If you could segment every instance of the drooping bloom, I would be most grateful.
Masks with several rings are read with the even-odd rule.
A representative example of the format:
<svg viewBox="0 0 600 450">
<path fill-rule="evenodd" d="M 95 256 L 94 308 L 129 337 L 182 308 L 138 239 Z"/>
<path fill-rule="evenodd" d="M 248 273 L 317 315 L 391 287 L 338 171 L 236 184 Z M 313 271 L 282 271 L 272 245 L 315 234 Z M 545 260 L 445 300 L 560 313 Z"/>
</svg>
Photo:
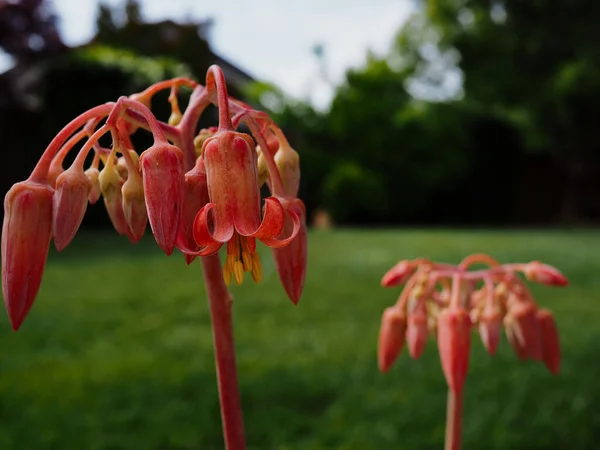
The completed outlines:
<svg viewBox="0 0 600 450">
<path fill-rule="evenodd" d="M 499 344 L 502 325 L 501 315 L 497 308 L 492 305 L 486 305 L 482 313 L 479 318 L 479 330 L 480 336 L 485 348 L 489 354 L 493 356 L 496 352 Z"/>
<path fill-rule="evenodd" d="M 382 320 L 380 328 L 378 344 L 378 360 L 379 370 L 384 373 L 389 370 L 399 355 L 404 345 L 407 322 L 404 314 L 399 308 L 391 307 L 385 310 L 382 316 Z"/>
<path fill-rule="evenodd" d="M 442 367 L 446 379 L 449 387 L 455 392 L 461 392 L 466 378 L 469 362 L 472 323 L 468 312 L 463 307 L 451 307 L 442 311 L 438 319 L 438 345 Z"/>
<path fill-rule="evenodd" d="M 185 181 L 185 197 L 181 224 L 176 243 L 177 247 L 184 253 L 185 260 L 189 264 L 195 259 L 198 254 L 202 254 L 201 248 L 196 244 L 193 234 L 194 223 L 196 216 L 201 209 L 209 202 L 208 195 L 207 179 L 205 171 L 203 159 L 199 156 L 193 169 L 187 172 L 184 177 Z"/>
<path fill-rule="evenodd" d="M 53 236 L 55 245 L 58 251 L 62 250 L 71 242 L 79 228 L 86 212 L 89 196 L 92 189 L 92 184 L 90 180 L 81 169 L 72 166 L 61 174 L 56 178 L 56 186 L 53 198 Z"/>
<path fill-rule="evenodd" d="M 98 177 L 100 190 L 103 198 L 106 210 L 116 231 L 121 235 L 127 235 L 130 239 L 134 240 L 131 235 L 123 209 L 122 194 L 122 188 L 123 182 L 119 175 L 112 158 L 109 158 L 104 168 L 100 172 Z"/>
<path fill-rule="evenodd" d="M 144 235 L 148 220 L 142 179 L 137 171 L 131 171 L 123 184 L 121 189 L 122 205 L 124 216 L 130 231 L 133 242 L 138 242 Z"/>
<path fill-rule="evenodd" d="M 300 227 L 296 236 L 288 245 L 282 248 L 272 248 L 276 270 L 287 294 L 294 304 L 298 303 L 301 296 L 306 276 L 307 258 L 307 241 L 306 212 L 305 207 L 302 201 L 298 199 L 289 200 L 285 199 L 281 201 L 287 211 L 292 211 L 300 218 Z M 284 237 L 290 236 L 294 231 L 294 223 L 289 217 L 285 223 L 281 236 Z"/>
<path fill-rule="evenodd" d="M 552 374 L 557 375 L 560 369 L 560 363 L 561 357 L 560 346 L 557 328 L 553 314 L 549 311 L 545 309 L 541 309 L 537 311 L 537 319 L 539 327 L 542 351 L 542 359 L 547 368 Z"/>
<path fill-rule="evenodd" d="M 50 186 L 28 181 L 24 181 L 14 185 L 6 195 L 4 205 L 4 216 L 1 247 L 2 255 L 2 291 L 5 304 L 13 329 L 18 330 L 22 322 L 29 311 L 40 287 L 52 235 L 52 228 L 53 190 Z"/>
<path fill-rule="evenodd" d="M 170 144 L 157 142 L 141 154 L 139 162 L 142 171 L 145 199 L 149 222 L 157 243 L 168 256 L 173 252 L 182 216 L 185 192 L 184 169 L 184 160 L 182 150 Z"/>
<path fill-rule="evenodd" d="M 410 355 L 415 360 L 420 358 L 424 351 L 426 346 L 429 334 L 426 309 L 424 304 L 421 304 L 412 311 L 409 311 L 406 335 L 407 344 Z"/>
<path fill-rule="evenodd" d="M 530 358 L 538 361 L 542 358 L 539 330 L 539 325 L 537 319 L 537 308 L 532 302 L 524 301 L 516 301 L 508 310 L 506 322 L 508 322 L 509 332 L 507 336 L 517 355 L 522 359 Z"/>
<path fill-rule="evenodd" d="M 300 166 L 298 154 L 283 137 L 281 144 L 277 139 L 275 133 L 269 133 L 267 137 L 267 144 L 272 152 L 276 152 L 274 159 L 278 172 L 280 176 L 285 197 L 281 201 L 285 209 L 294 211 L 300 219 L 300 228 L 295 238 L 285 247 L 272 249 L 276 270 L 287 294 L 294 304 L 298 303 L 301 296 L 306 275 L 307 259 L 307 239 L 306 210 L 302 201 L 297 198 L 300 180 Z M 266 165 L 264 159 L 264 154 L 260 151 L 258 168 L 259 184 L 262 178 L 268 179 L 268 173 L 265 173 Z M 289 236 L 293 233 L 294 223 L 288 216 L 280 237 L 284 238 Z"/>
<path fill-rule="evenodd" d="M 280 200 L 275 197 L 266 197 L 264 211 L 261 219 L 260 196 L 258 180 L 257 157 L 254 143 L 248 135 L 242 133 L 221 130 L 205 141 L 202 153 L 206 171 L 209 198 L 210 202 L 201 209 L 194 222 L 194 238 L 199 246 L 206 248 L 206 254 L 216 253 L 223 244 L 227 242 L 227 258 L 224 273 L 226 281 L 233 275 L 236 282 L 241 284 L 244 271 L 252 271 L 252 267 L 259 264 L 255 249 L 255 238 L 272 247 L 282 247 L 290 243 L 297 235 L 300 228 L 300 219 L 293 209 L 285 210 Z M 286 212 L 293 224 L 292 233 L 288 237 L 279 239 L 285 223 Z M 254 262 L 250 264 L 244 260 Z"/>
</svg>

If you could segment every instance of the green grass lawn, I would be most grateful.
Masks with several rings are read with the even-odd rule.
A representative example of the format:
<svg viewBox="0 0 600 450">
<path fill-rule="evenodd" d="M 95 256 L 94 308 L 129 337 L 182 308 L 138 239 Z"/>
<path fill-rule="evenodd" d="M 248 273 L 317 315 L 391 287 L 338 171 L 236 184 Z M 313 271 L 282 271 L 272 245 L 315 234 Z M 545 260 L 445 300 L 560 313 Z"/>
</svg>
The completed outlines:
<svg viewBox="0 0 600 450">
<path fill-rule="evenodd" d="M 263 248 L 264 281 L 256 286 L 249 278 L 243 286 L 234 288 L 234 315 L 239 371 L 249 449 L 324 449 L 373 450 L 390 449 L 442 449 L 444 436 L 446 388 L 434 342 L 430 344 L 421 360 L 413 362 L 405 351 L 391 372 L 382 376 L 376 368 L 376 343 L 381 311 L 396 300 L 399 289 L 384 290 L 378 285 L 382 274 L 398 260 L 422 256 L 452 262 L 471 252 L 488 252 L 502 261 L 527 261 L 537 258 L 560 267 L 573 283 L 566 289 L 535 287 L 538 302 L 555 310 L 563 344 L 563 370 L 559 377 L 552 377 L 542 365 L 518 361 L 505 341 L 495 359 L 488 356 L 475 338 L 465 400 L 464 449 L 593 449 L 600 439 L 600 232 L 364 231 L 341 230 L 311 233 L 306 287 L 299 305 L 294 308 L 278 282 L 269 251 Z M 181 255 L 164 256 L 149 236 L 137 247 L 109 233 L 80 235 L 62 254 L 51 253 L 38 300 L 18 333 L 12 332 L 5 314 L 0 314 L 0 449 L 118 450 L 223 449 L 209 319 L 199 262 L 187 268 Z"/>
</svg>

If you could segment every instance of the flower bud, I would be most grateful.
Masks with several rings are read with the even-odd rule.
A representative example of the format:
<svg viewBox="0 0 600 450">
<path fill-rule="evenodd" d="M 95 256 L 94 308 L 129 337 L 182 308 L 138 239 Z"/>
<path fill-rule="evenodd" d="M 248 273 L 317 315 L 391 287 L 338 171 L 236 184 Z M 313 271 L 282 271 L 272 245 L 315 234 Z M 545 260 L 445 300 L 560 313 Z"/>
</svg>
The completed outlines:
<svg viewBox="0 0 600 450">
<path fill-rule="evenodd" d="M 259 186 L 262 187 L 269 179 L 269 175 L 268 168 L 266 163 L 265 158 L 260 146 L 257 146 L 256 149 L 258 157 L 257 158 L 258 177 L 259 181 Z"/>
<path fill-rule="evenodd" d="M 94 167 L 89 167 L 85 172 L 86 176 L 87 176 L 91 183 L 91 189 L 88 198 L 89 203 L 93 205 L 97 202 L 101 195 L 101 192 L 99 180 L 99 175 L 100 173 L 98 169 Z"/>
<path fill-rule="evenodd" d="M 202 149 L 205 141 L 216 133 L 217 129 L 216 127 L 211 127 L 207 129 L 201 129 L 198 135 L 195 137 L 193 142 L 196 153 L 196 157 L 200 157 L 202 154 Z"/>
<path fill-rule="evenodd" d="M 129 228 L 124 213 L 122 203 L 121 187 L 123 183 L 119 176 L 114 163 L 110 160 L 99 174 L 99 184 L 102 194 L 107 212 L 116 231 L 121 235 L 129 235 Z"/>
<path fill-rule="evenodd" d="M 379 335 L 378 348 L 378 362 L 379 370 L 383 373 L 387 372 L 391 367 L 399 355 L 405 343 L 405 334 L 407 325 L 406 316 L 397 307 L 390 307 L 385 310 L 383 314 Z"/>
<path fill-rule="evenodd" d="M 151 110 L 151 96 L 143 92 L 139 93 L 136 93 L 129 96 L 130 99 L 139 102 Z M 139 127 L 129 122 L 122 118 L 118 119 L 119 125 L 119 129 L 125 132 L 126 134 L 131 135 L 137 131 Z"/>
<path fill-rule="evenodd" d="M 182 118 L 182 114 L 181 111 L 172 111 L 172 112 L 168 119 L 168 124 L 172 126 L 176 126 L 180 123 Z"/>
<path fill-rule="evenodd" d="M 71 242 L 79 228 L 84 217 L 87 207 L 89 195 L 92 189 L 92 184 L 90 180 L 82 170 L 72 166 L 64 172 L 56 179 L 56 188 L 53 198 L 53 236 L 56 249 L 60 252 Z"/>
<path fill-rule="evenodd" d="M 275 155 L 274 159 L 282 180 L 285 195 L 289 197 L 297 197 L 300 180 L 300 159 L 298 153 L 285 143 L 279 149 Z"/>
<path fill-rule="evenodd" d="M 555 268 L 549 265 L 540 263 L 539 261 L 534 261 L 528 264 L 527 264 L 524 270 L 525 277 L 530 281 L 552 286 L 566 286 L 568 282 L 567 278 L 559 271 Z"/>
<path fill-rule="evenodd" d="M 307 242 L 306 211 L 303 203 L 300 199 L 288 200 L 281 200 L 282 204 L 286 210 L 291 210 L 299 216 L 301 221 L 301 227 L 295 238 L 285 247 L 272 249 L 275 265 L 277 271 L 281 282 L 288 296 L 294 304 L 298 303 L 301 296 L 305 280 L 307 261 Z M 293 222 L 289 216 L 285 219 L 284 228 L 280 237 L 285 238 L 291 235 L 293 228 Z"/>
<path fill-rule="evenodd" d="M 479 318 L 479 333 L 484 346 L 488 353 L 493 356 L 496 352 L 500 341 L 500 334 L 502 325 L 502 321 L 500 313 L 497 308 L 489 305 L 484 308 L 484 309 Z"/>
<path fill-rule="evenodd" d="M 185 181 L 185 198 L 181 225 L 177 242 L 181 242 L 181 246 L 187 249 L 197 251 L 199 248 L 196 243 L 193 236 L 193 227 L 196 216 L 202 207 L 208 203 L 208 196 L 207 179 L 202 159 L 198 158 L 197 162 L 193 169 L 186 173 L 184 177 Z M 194 255 L 184 254 L 186 261 L 189 265 L 195 259 Z"/>
<path fill-rule="evenodd" d="M 416 265 L 409 261 L 405 260 L 398 263 L 387 272 L 383 277 L 380 284 L 384 287 L 394 287 L 406 283 L 416 270 Z"/>
<path fill-rule="evenodd" d="M 442 367 L 449 388 L 455 392 L 461 393 L 468 370 L 469 363 L 471 336 L 471 329 L 472 325 L 468 311 L 461 307 L 450 307 L 442 311 L 438 319 L 438 345 Z"/>
<path fill-rule="evenodd" d="M 156 241 L 163 251 L 168 255 L 172 254 L 179 229 L 184 204 L 185 190 L 183 152 L 177 147 L 167 143 L 156 143 L 140 155 L 140 164 L 142 172 L 145 198 L 149 221 Z"/>
<path fill-rule="evenodd" d="M 116 167 L 118 172 L 120 176 L 123 180 L 127 180 L 129 175 L 129 171 L 134 169 L 128 166 L 127 159 L 123 156 L 118 158 Z M 136 151 L 130 149 L 128 151 L 133 165 L 137 171 L 139 157 Z"/>
<path fill-rule="evenodd" d="M 423 308 L 418 307 L 414 312 L 409 313 L 408 318 L 406 337 L 409 352 L 412 358 L 416 360 L 421 356 L 426 346 L 428 335 L 428 322 L 426 313 Z"/>
<path fill-rule="evenodd" d="M 2 261 L 2 291 L 5 304 L 13 329 L 17 331 L 29 311 L 39 290 L 48 253 L 52 232 L 53 189 L 48 185 L 26 181 L 15 184 L 6 194 L 4 204 L 4 216 L 1 245 Z"/>
<path fill-rule="evenodd" d="M 542 359 L 539 329 L 539 325 L 537 321 L 537 309 L 534 303 L 521 301 L 515 304 L 510 308 L 509 313 L 518 325 L 522 339 L 521 345 L 522 344 L 526 352 L 527 356 L 537 361 Z"/>
<path fill-rule="evenodd" d="M 529 358 L 528 351 L 524 344 L 524 340 L 522 331 L 519 325 L 512 316 L 506 315 L 503 321 L 506 335 L 508 341 L 515 353 L 521 360 L 525 360 Z"/>
<path fill-rule="evenodd" d="M 121 188 L 122 206 L 124 216 L 130 231 L 130 239 L 136 244 L 142 237 L 146 228 L 148 220 L 146 209 L 142 179 L 137 172 L 132 172 Z"/>
<path fill-rule="evenodd" d="M 539 325 L 542 353 L 542 359 L 547 368 L 552 374 L 557 375 L 560 369 L 561 354 L 558 333 L 553 314 L 547 310 L 543 309 L 537 311 L 537 320 Z"/>
</svg>

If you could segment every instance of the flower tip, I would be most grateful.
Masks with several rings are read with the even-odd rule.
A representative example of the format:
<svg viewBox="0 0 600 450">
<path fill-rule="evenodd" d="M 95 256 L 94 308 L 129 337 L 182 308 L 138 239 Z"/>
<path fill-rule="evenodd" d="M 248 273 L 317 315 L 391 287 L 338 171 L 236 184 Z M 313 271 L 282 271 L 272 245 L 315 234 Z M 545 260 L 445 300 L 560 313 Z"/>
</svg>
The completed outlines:
<svg viewBox="0 0 600 450">
<path fill-rule="evenodd" d="M 568 280 L 559 270 L 552 266 L 537 261 L 533 261 L 527 265 L 524 271 L 525 276 L 529 281 L 536 282 L 550 286 L 556 286 L 563 287 L 569 284 Z"/>
<path fill-rule="evenodd" d="M 410 277 L 413 273 L 415 268 L 413 264 L 408 261 L 401 261 L 393 267 L 382 277 L 381 284 L 382 287 L 394 287 L 405 283 Z"/>
<path fill-rule="evenodd" d="M 302 286 L 297 287 L 295 290 L 291 290 L 287 289 L 288 288 L 284 286 L 286 291 L 286 293 L 291 301 L 295 306 L 297 306 L 301 297 L 302 291 Z"/>
<path fill-rule="evenodd" d="M 186 262 L 187 265 L 189 265 L 196 259 L 196 255 L 186 254 L 184 254 L 184 258 Z"/>
</svg>

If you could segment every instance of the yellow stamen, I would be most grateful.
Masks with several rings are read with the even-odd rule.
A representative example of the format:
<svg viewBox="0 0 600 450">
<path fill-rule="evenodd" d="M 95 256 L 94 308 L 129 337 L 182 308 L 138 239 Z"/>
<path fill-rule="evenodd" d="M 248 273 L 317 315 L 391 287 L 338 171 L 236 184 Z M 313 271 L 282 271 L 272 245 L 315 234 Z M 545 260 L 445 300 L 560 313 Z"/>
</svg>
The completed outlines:
<svg viewBox="0 0 600 450">
<path fill-rule="evenodd" d="M 244 270 L 243 265 L 240 261 L 236 261 L 233 266 L 233 273 L 235 281 L 237 285 L 241 285 L 243 283 L 244 275 Z"/>
<path fill-rule="evenodd" d="M 223 275 L 225 283 L 228 287 L 230 285 L 232 276 L 232 272 L 230 268 L 230 264 L 227 262 L 226 262 L 223 268 Z"/>
<path fill-rule="evenodd" d="M 249 253 L 245 251 L 242 251 L 242 259 L 243 263 L 244 271 L 248 272 L 251 271 L 253 266 L 252 259 Z"/>
<path fill-rule="evenodd" d="M 252 264 L 251 275 L 253 280 L 257 283 L 261 281 L 262 279 L 262 268 L 259 257 L 258 253 L 254 252 L 251 256 L 252 260 Z"/>
</svg>

